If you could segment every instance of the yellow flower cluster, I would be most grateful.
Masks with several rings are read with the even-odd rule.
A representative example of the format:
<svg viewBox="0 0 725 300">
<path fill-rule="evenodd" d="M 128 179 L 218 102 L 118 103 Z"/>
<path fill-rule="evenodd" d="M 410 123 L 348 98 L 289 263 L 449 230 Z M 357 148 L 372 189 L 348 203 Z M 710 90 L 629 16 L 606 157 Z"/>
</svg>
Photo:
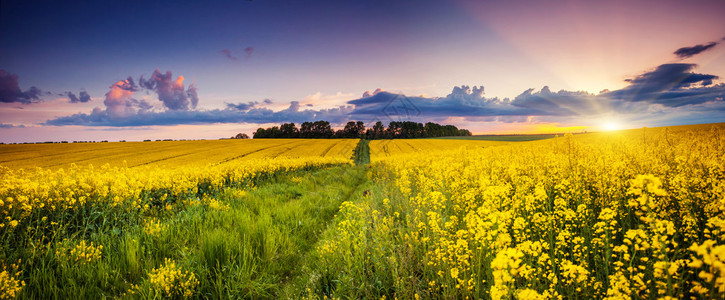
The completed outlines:
<svg viewBox="0 0 725 300">
<path fill-rule="evenodd" d="M 694 252 L 692 260 L 688 265 L 696 270 L 700 270 L 697 276 L 705 282 L 711 284 L 710 288 L 705 287 L 699 282 L 695 282 L 693 288 L 693 292 L 697 293 L 703 296 L 716 295 L 725 295 L 725 245 L 715 245 L 715 241 L 711 240 L 707 240 L 702 245 L 694 244 L 689 248 Z"/>
<path fill-rule="evenodd" d="M 153 218 L 145 220 L 143 228 L 144 228 L 144 232 L 148 235 L 152 236 L 156 236 L 160 234 L 168 228 L 168 225 L 167 225 L 163 223 L 159 220 L 155 218 Z"/>
<path fill-rule="evenodd" d="M 77 244 L 73 245 L 69 240 L 63 240 L 57 247 L 55 254 L 57 260 L 62 263 L 85 264 L 100 260 L 101 258 L 103 246 L 101 245 L 94 246 L 93 242 L 87 243 L 83 239 Z"/>
<path fill-rule="evenodd" d="M 522 143 L 480 144 L 474 141 L 445 150 L 425 146 L 425 140 L 405 141 L 372 141 L 373 165 L 384 170 L 375 173 L 393 182 L 411 204 L 406 219 L 413 244 L 422 249 L 423 274 L 436 274 L 427 280 L 430 293 L 439 293 L 458 298 L 474 297 L 486 293 L 494 299 L 525 298 L 681 298 L 690 297 L 721 298 L 725 296 L 724 274 L 725 246 L 725 124 L 711 125 L 636 130 L 558 137 L 554 139 Z M 417 151 L 404 151 L 410 146 L 415 146 Z"/>
<path fill-rule="evenodd" d="M 3 266 L 0 260 L 0 299 L 15 299 L 16 297 L 22 290 L 25 285 L 25 282 L 17 279 L 21 275 L 21 271 L 18 271 L 18 264 L 12 264 L 8 267 Z"/>
<path fill-rule="evenodd" d="M 167 258 L 163 266 L 154 269 L 148 274 L 150 283 L 155 291 L 160 292 L 165 297 L 178 297 L 189 298 L 194 295 L 196 288 L 199 284 L 199 282 L 194 273 L 189 271 L 184 271 L 176 265 L 175 261 Z"/>
<path fill-rule="evenodd" d="M 113 167 L 132 167 L 148 166 L 162 168 L 174 168 L 185 166 L 216 164 L 241 159 L 253 159 L 283 157 L 293 158 L 306 157 L 340 157 L 349 158 L 357 144 L 358 139 L 255 139 L 253 140 L 204 140 L 188 141 L 85 143 L 53 144 L 22 144 L 0 145 L 0 151 L 3 157 L 3 166 L 13 169 L 32 169 L 39 167 L 46 169 L 55 169 L 64 168 L 74 163 L 80 165 L 103 165 L 108 163 Z"/>
<path fill-rule="evenodd" d="M 0 167 L 0 208 L 0 227 L 15 227 L 33 215 L 44 216 L 86 207 L 99 205 L 119 207 L 129 210 L 146 210 L 156 206 L 171 210 L 175 203 L 186 203 L 190 200 L 197 199 L 197 195 L 219 191 L 229 186 L 250 186 L 257 177 L 280 172 L 286 172 L 301 169 L 351 163 L 350 157 L 337 156 L 291 158 L 287 157 L 235 160 L 213 164 L 204 164 L 190 165 L 174 168 L 138 167 L 112 167 L 107 164 L 99 168 L 90 165 L 84 167 L 74 166 L 68 169 L 51 170 L 51 169 L 16 170 Z M 214 208 L 225 209 L 221 203 L 209 203 Z"/>
</svg>

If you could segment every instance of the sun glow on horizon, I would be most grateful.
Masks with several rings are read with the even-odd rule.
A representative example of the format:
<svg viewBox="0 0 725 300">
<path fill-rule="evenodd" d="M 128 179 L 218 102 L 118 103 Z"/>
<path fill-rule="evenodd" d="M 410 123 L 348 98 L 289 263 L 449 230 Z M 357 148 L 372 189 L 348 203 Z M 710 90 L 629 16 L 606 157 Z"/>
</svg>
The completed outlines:
<svg viewBox="0 0 725 300">
<path fill-rule="evenodd" d="M 621 123 L 615 120 L 608 120 L 610 121 L 605 121 L 601 126 L 601 130 L 604 131 L 616 131 L 622 129 L 623 129 L 623 127 Z"/>
</svg>

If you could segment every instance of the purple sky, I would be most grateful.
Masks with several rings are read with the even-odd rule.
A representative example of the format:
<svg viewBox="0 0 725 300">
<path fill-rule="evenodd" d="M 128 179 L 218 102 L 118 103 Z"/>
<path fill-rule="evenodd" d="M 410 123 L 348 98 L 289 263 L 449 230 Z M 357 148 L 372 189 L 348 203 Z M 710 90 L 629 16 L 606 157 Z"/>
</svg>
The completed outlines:
<svg viewBox="0 0 725 300">
<path fill-rule="evenodd" d="M 725 120 L 725 86 L 720 76 L 725 76 L 725 1 L 292 1 L 257 0 L 204 3 L 177 1 L 105 3 L 7 0 L 0 3 L 0 142 L 80 140 L 133 140 L 171 138 L 220 138 L 283 122 L 299 122 L 323 119 L 338 124 L 354 119 L 367 122 L 409 119 L 453 124 L 481 133 L 538 132 L 564 130 L 597 130 L 614 121 L 624 128 L 718 122 Z M 389 108 L 403 105 L 414 109 L 391 115 Z"/>
</svg>

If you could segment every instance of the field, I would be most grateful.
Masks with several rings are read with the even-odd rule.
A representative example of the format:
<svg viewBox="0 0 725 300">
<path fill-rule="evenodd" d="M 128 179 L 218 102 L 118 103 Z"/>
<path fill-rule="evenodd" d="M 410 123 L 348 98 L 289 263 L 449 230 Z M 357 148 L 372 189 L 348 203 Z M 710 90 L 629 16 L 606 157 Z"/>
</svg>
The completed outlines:
<svg viewBox="0 0 725 300">
<path fill-rule="evenodd" d="M 315 140 L 279 139 L 277 140 L 230 140 L 139 142 L 88 143 L 46 144 L 26 144 L 4 145 L 0 146 L 0 166 L 11 168 L 32 168 L 39 167 L 49 169 L 67 168 L 72 164 L 101 166 L 107 164 L 113 167 L 121 167 L 126 166 L 130 168 L 145 166 L 156 167 L 179 167 L 191 165 L 220 164 L 244 159 L 286 157 L 329 157 L 342 156 L 348 159 L 351 152 L 357 144 L 357 140 Z"/>
<path fill-rule="evenodd" d="M 553 138 L 557 136 L 556 134 L 537 134 L 535 135 L 481 135 L 467 136 L 447 137 L 435 138 L 438 139 L 447 139 L 470 140 L 475 140 L 498 141 L 509 141 L 513 142 L 530 141 L 540 140 Z"/>
<path fill-rule="evenodd" d="M 506 144 L 503 142 L 481 141 L 476 140 L 456 139 L 447 140 L 443 139 L 401 139 L 397 140 L 376 140 L 371 142 L 370 149 L 370 156 L 372 161 L 377 160 L 387 156 L 411 153 L 416 153 L 436 151 L 450 149 L 457 149 L 461 147 L 479 148 Z"/>
<path fill-rule="evenodd" d="M 0 244 L 0 298 L 267 298 L 530 299 L 570 298 L 583 299 L 725 299 L 725 123 L 559 136 L 536 141 L 426 140 L 275 140 L 26 145 L 3 145 L 0 190 Z"/>
</svg>

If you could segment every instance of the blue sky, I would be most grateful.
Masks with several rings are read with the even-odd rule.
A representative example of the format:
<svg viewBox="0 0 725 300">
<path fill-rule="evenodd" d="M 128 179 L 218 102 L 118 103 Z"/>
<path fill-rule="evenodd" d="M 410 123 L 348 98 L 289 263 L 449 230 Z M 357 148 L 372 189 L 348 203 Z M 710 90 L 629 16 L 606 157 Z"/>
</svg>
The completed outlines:
<svg viewBox="0 0 725 300">
<path fill-rule="evenodd" d="M 594 130 L 613 119 L 626 128 L 711 122 L 724 120 L 722 77 L 725 73 L 725 18 L 725 1 L 615 1 L 593 2 L 571 1 L 228 1 L 189 2 L 183 1 L 134 2 L 8 1 L 0 3 L 0 142 L 68 140 L 225 137 L 280 122 L 299 122 L 327 117 L 332 122 L 389 120 L 382 107 L 402 94 L 421 110 L 421 115 L 395 117 L 455 124 L 478 133 L 535 132 L 544 125 L 550 128 Z M 483 94 L 471 88 L 483 85 Z"/>
</svg>

